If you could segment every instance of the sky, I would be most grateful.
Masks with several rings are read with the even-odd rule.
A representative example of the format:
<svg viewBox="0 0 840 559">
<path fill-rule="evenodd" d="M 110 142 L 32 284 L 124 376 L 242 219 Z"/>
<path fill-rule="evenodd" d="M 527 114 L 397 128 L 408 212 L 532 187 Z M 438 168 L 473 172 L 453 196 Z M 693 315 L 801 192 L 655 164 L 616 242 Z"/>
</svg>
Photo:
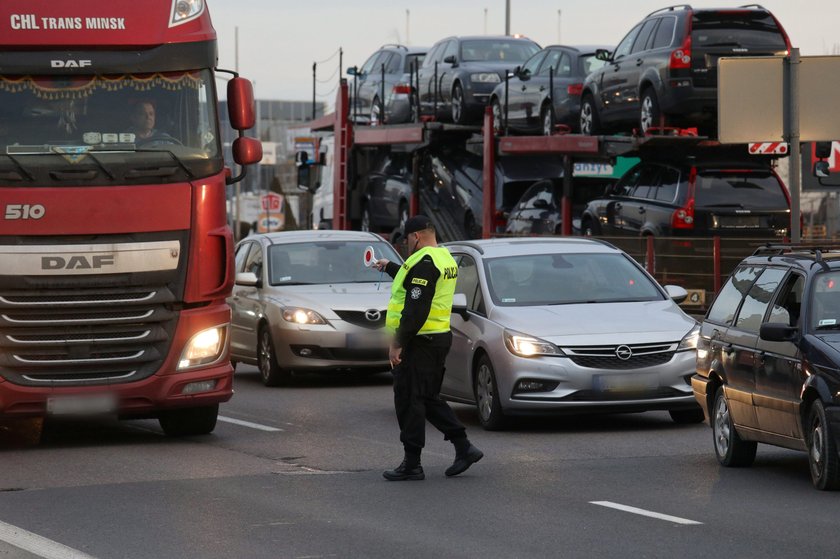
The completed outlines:
<svg viewBox="0 0 840 559">
<path fill-rule="evenodd" d="M 238 28 L 238 64 L 241 75 L 254 81 L 256 98 L 278 100 L 312 100 L 312 63 L 318 61 L 316 91 L 317 99 L 333 106 L 338 78 L 338 48 L 344 49 L 343 68 L 360 64 L 384 43 L 398 43 L 429 47 L 440 38 L 456 35 L 505 34 L 505 0 L 424 0 L 417 2 L 402 2 L 391 0 L 207 0 L 219 41 L 219 67 L 234 69 L 236 65 L 236 37 Z M 526 35 L 541 45 L 556 44 L 617 44 L 626 33 L 650 12 L 669 5 L 669 0 L 589 0 L 585 1 L 511 0 L 510 32 Z M 840 0 L 763 0 L 762 4 L 776 16 L 785 28 L 793 44 L 803 56 L 840 54 Z M 695 7 L 736 6 L 744 2 L 703 1 L 691 3 Z"/>
</svg>

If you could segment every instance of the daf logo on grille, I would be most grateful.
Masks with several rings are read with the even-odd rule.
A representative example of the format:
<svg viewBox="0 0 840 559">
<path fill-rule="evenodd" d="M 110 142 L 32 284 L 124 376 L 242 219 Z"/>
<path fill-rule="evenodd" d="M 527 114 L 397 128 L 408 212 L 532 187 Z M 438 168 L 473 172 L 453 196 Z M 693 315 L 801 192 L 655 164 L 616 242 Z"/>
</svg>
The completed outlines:
<svg viewBox="0 0 840 559">
<path fill-rule="evenodd" d="M 625 361 L 630 359 L 633 355 L 632 350 L 629 346 L 621 345 L 616 348 L 615 353 L 616 357 L 620 359 Z"/>
<path fill-rule="evenodd" d="M 373 322 L 380 320 L 381 316 L 381 311 L 374 309 L 365 311 L 365 316 L 368 321 Z"/>
</svg>

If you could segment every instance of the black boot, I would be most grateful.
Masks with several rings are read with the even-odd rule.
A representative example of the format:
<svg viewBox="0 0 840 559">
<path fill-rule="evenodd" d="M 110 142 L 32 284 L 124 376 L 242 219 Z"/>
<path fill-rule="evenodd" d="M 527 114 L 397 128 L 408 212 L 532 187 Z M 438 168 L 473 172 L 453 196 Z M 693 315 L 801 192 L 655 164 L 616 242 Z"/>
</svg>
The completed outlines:
<svg viewBox="0 0 840 559">
<path fill-rule="evenodd" d="M 425 477 L 420 461 L 420 456 L 412 454 L 406 453 L 402 462 L 397 468 L 383 472 L 383 476 L 386 480 L 390 481 L 423 480 Z"/>
<path fill-rule="evenodd" d="M 456 456 L 452 465 L 445 470 L 445 476 L 450 477 L 455 476 L 464 472 L 474 463 L 479 461 L 484 456 L 482 451 L 473 445 L 465 438 L 461 439 L 455 439 L 452 441 L 456 448 Z"/>
</svg>

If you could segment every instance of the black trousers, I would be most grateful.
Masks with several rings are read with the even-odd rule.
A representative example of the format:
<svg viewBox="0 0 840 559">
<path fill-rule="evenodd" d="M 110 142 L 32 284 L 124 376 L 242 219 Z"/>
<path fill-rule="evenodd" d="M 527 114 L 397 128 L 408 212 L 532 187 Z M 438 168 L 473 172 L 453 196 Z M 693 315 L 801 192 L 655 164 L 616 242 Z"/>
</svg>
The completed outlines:
<svg viewBox="0 0 840 559">
<path fill-rule="evenodd" d="M 439 395 L 445 369 L 445 359 L 451 345 L 452 333 L 417 336 L 403 349 L 401 363 L 392 370 L 394 377 L 394 395 L 395 409 L 400 429 L 400 438 L 406 453 L 419 455 L 425 444 L 425 421 L 427 420 L 444 435 L 445 440 L 452 440 L 466 437 L 465 429 L 446 402 Z"/>
</svg>

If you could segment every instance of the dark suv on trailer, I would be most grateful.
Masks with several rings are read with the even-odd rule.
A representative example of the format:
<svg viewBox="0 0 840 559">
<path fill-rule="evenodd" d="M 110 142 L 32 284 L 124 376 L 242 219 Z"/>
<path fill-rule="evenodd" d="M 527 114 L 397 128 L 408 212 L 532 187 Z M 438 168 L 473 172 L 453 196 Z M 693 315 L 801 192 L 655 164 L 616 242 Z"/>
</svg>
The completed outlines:
<svg viewBox="0 0 840 559">
<path fill-rule="evenodd" d="M 644 134 L 652 127 L 662 127 L 674 124 L 694 126 L 713 122 L 717 113 L 717 62 L 720 57 L 785 55 L 792 46 L 782 26 L 767 9 L 754 4 L 733 9 L 694 9 L 687 5 L 669 7 L 651 13 L 625 36 L 612 53 L 600 50 L 600 55 L 607 63 L 588 77 L 584 84 L 581 101 L 580 127 L 583 134 L 599 134 L 605 129 L 619 125 L 639 129 Z"/>
<path fill-rule="evenodd" d="M 807 452 L 812 480 L 817 489 L 840 489 L 840 456 L 838 452 L 840 429 L 840 250 L 780 245 L 760 249 L 736 268 L 720 292 L 702 324 L 697 347 L 697 374 L 692 377 L 693 391 L 712 428 L 714 452 L 723 466 L 748 466 L 753 462 L 758 442 Z"/>
<path fill-rule="evenodd" d="M 781 180 L 769 164 L 760 162 L 659 162 L 645 161 L 630 169 L 603 196 L 589 201 L 581 216 L 581 231 L 585 235 L 627 236 L 635 235 L 706 237 L 719 235 L 761 238 L 787 236 L 790 224 L 790 201 L 788 192 Z"/>
</svg>

